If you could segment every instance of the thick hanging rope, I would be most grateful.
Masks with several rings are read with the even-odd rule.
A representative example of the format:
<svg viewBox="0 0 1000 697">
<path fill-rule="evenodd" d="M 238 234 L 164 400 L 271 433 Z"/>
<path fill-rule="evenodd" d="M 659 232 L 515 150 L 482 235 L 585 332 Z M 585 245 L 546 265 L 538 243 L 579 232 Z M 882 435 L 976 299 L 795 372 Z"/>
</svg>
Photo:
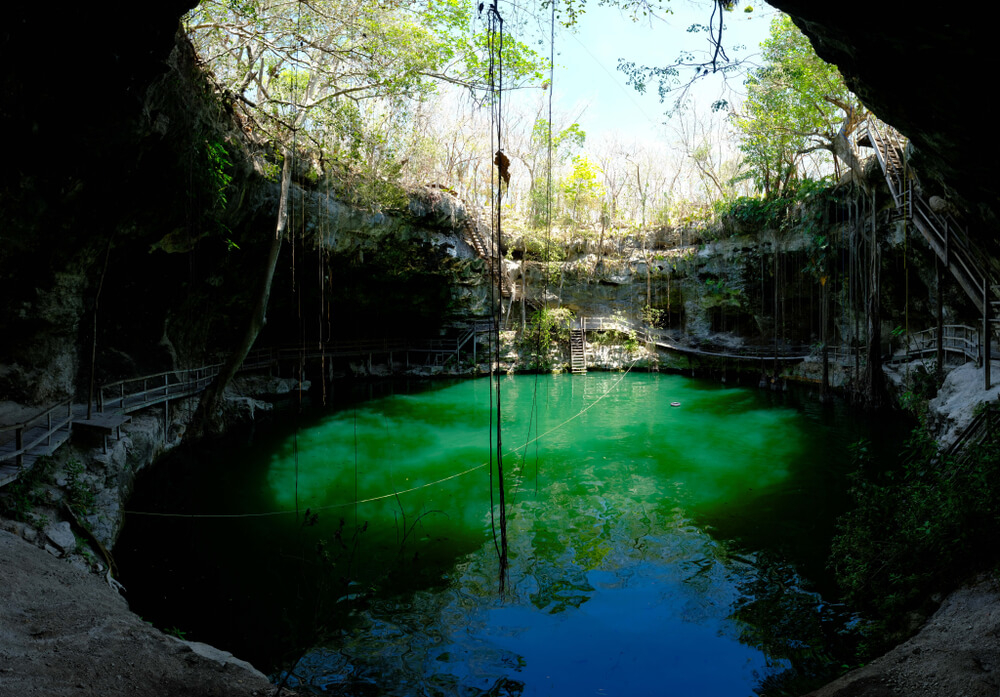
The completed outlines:
<svg viewBox="0 0 1000 697">
<path fill-rule="evenodd" d="M 907 215 L 910 203 L 910 188 L 907 184 L 908 180 L 908 159 L 903 159 L 904 172 L 903 176 L 904 180 L 903 192 L 904 202 L 904 214 L 902 218 L 904 249 L 903 253 L 904 287 L 905 298 L 904 303 L 904 328 L 906 345 L 905 350 L 908 358 L 910 343 L 909 308 L 909 281 L 908 258 L 908 236 Z M 910 360 L 906 360 L 905 376 L 908 383 L 910 378 Z"/>
<path fill-rule="evenodd" d="M 505 594 L 508 571 L 508 553 L 505 488 L 503 467 L 501 377 L 499 372 L 500 352 L 500 325 L 502 309 L 503 270 L 501 253 L 502 209 L 503 183 L 510 184 L 509 160 L 503 150 L 502 132 L 503 124 L 503 21 L 495 0 L 488 9 L 489 95 L 491 122 L 491 150 L 494 154 L 495 176 L 491 173 L 491 198 L 494 247 L 491 261 L 494 265 L 496 291 L 493 299 L 494 307 L 498 307 L 493 328 L 496 361 L 491 361 L 491 385 L 494 391 L 491 397 L 491 432 L 495 421 L 496 433 L 495 451 L 499 516 L 496 515 L 493 497 L 493 470 L 490 466 L 491 521 L 494 543 L 499 562 L 499 590 L 501 597 Z M 497 522 L 499 522 L 499 541 L 497 537 Z M 495 452 L 491 446 L 491 462 Z"/>
</svg>

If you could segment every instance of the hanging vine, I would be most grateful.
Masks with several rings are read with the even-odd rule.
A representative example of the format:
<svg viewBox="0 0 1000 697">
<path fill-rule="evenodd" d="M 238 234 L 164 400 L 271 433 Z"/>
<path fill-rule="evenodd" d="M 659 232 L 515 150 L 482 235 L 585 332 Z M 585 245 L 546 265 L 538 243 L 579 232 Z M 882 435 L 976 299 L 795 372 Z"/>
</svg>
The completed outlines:
<svg viewBox="0 0 1000 697">
<path fill-rule="evenodd" d="M 490 489 L 491 523 L 495 547 L 499 562 L 499 591 L 501 596 L 505 595 L 508 572 L 508 550 L 505 489 L 502 444 L 502 411 L 500 363 L 500 336 L 502 301 L 502 200 L 505 185 L 510 181 L 509 159 L 503 150 L 503 19 L 494 0 L 487 10 L 487 33 L 489 89 L 488 94 L 491 130 L 491 150 L 494 154 L 495 173 L 491 178 L 491 223 L 494 242 L 491 261 L 496 271 L 494 275 L 495 284 L 491 288 L 491 304 L 495 308 L 492 336 L 496 360 L 491 360 L 490 455 Z M 494 460 L 496 469 L 496 485 L 499 500 L 494 502 Z M 492 442 L 495 427 L 495 452 Z"/>
</svg>

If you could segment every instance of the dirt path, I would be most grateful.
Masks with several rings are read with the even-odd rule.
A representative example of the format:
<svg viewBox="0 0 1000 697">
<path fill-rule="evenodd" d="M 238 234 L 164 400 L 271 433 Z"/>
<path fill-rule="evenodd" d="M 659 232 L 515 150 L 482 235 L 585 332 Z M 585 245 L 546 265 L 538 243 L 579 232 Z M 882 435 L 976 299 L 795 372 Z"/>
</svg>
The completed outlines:
<svg viewBox="0 0 1000 697">
<path fill-rule="evenodd" d="M 39 696 L 110 697 L 119 695 L 243 697 L 272 695 L 274 691 L 267 678 L 247 663 L 207 645 L 181 641 L 160 632 L 129 611 L 126 602 L 100 577 L 79 569 L 5 531 L 0 531 L 0 695 L 6 697 Z"/>
</svg>

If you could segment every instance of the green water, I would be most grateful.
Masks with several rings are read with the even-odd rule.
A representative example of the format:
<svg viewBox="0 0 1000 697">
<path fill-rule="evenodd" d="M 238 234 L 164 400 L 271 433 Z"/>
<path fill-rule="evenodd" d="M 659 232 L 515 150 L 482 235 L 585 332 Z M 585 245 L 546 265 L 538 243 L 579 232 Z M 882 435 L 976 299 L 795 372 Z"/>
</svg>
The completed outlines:
<svg viewBox="0 0 1000 697">
<path fill-rule="evenodd" d="M 822 408 L 808 399 L 657 374 L 576 376 L 512 376 L 501 381 L 503 463 L 506 482 L 510 572 L 501 598 L 495 536 L 499 516 L 496 462 L 491 463 L 491 392 L 488 380 L 470 380 L 384 397 L 298 421 L 221 455 L 162 466 L 130 506 L 139 510 L 252 517 L 155 518 L 131 515 L 119 548 L 134 608 L 162 625 L 180 628 L 282 674 L 298 656 L 289 684 L 327 694 L 746 695 L 820 674 L 837 659 L 836 647 L 850 614 L 823 599 L 832 592 L 823 567 L 835 514 L 844 506 L 846 446 L 867 432 L 840 408 Z"/>
</svg>

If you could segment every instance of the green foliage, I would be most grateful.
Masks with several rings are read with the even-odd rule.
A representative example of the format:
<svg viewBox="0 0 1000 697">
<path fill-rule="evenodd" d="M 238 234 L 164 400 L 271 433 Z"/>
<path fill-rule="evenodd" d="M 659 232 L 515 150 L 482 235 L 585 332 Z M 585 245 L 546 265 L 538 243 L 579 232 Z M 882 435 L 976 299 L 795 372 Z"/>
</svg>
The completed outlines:
<svg viewBox="0 0 1000 697">
<path fill-rule="evenodd" d="M 523 259 L 531 261 L 552 262 L 563 262 L 566 257 L 566 247 L 560 240 L 552 239 L 542 230 L 524 230 L 517 244 L 522 250 Z"/>
<path fill-rule="evenodd" d="M 529 194 L 529 210 L 528 217 L 530 225 L 537 228 L 545 226 L 548 221 L 548 215 L 556 202 L 550 200 L 548 188 L 549 162 L 549 135 L 550 125 L 547 119 L 538 118 L 533 125 L 530 142 L 531 158 L 538 163 L 533 169 L 534 173 Z M 552 128 L 551 156 L 553 167 L 559 167 L 577 150 L 583 147 L 587 135 L 576 122 L 569 126 L 560 130 Z"/>
<path fill-rule="evenodd" d="M 629 354 L 633 354 L 639 351 L 641 347 L 636 331 L 632 329 L 612 329 L 606 331 L 596 332 L 593 337 L 592 341 L 595 345 L 602 346 L 620 346 Z M 612 321 L 624 327 L 628 327 L 628 321 L 624 313 L 620 310 L 614 312 L 612 316 Z"/>
<path fill-rule="evenodd" d="M 666 312 L 667 311 L 647 305 L 642 308 L 642 320 L 646 326 L 655 328 L 661 326 Z"/>
<path fill-rule="evenodd" d="M 746 81 L 747 95 L 740 113 L 733 115 L 733 121 L 742 136 L 740 145 L 748 172 L 758 190 L 768 196 L 781 193 L 800 177 L 800 165 L 805 154 L 818 149 L 834 151 L 834 142 L 839 132 L 850 133 L 864 115 L 864 109 L 857 98 L 847 89 L 837 69 L 818 58 L 808 40 L 795 26 L 787 15 L 779 14 L 772 21 L 769 39 L 762 44 L 764 65 L 750 73 Z"/>
<path fill-rule="evenodd" d="M 715 213 L 719 219 L 733 223 L 737 228 L 752 232 L 771 230 L 781 232 L 793 229 L 802 234 L 819 234 L 823 228 L 824 206 L 833 196 L 832 181 L 826 177 L 818 179 L 802 178 L 780 192 L 763 197 L 743 196 L 730 201 L 721 201 L 716 204 Z"/>
<path fill-rule="evenodd" d="M 470 0 L 439 0 L 423 4 L 374 0 L 318 0 L 308 3 L 264 3 L 251 0 L 204 0 L 185 17 L 185 26 L 194 45 L 223 87 L 240 98 L 233 101 L 240 109 L 250 109 L 257 129 L 279 146 L 318 150 L 324 173 L 343 183 L 338 191 L 350 202 L 376 212 L 406 205 L 399 178 L 408 157 L 399 151 L 408 144 L 400 134 L 412 131 L 419 105 L 443 82 L 463 85 L 474 92 L 486 89 L 495 46 L 489 45 L 487 22 L 476 20 L 476 5 Z M 547 61 L 516 38 L 514 16 L 506 24 L 502 42 L 504 85 L 508 89 L 542 81 Z M 225 151 L 215 143 L 208 143 L 209 174 L 224 206 Z M 268 166 L 267 174 L 277 180 L 281 164 Z"/>
<path fill-rule="evenodd" d="M 205 153 L 208 164 L 208 174 L 211 184 L 216 196 L 216 207 L 224 210 L 228 202 L 226 191 L 233 178 L 228 170 L 232 165 L 225 147 L 220 141 L 205 141 Z"/>
<path fill-rule="evenodd" d="M 671 14 L 672 10 L 664 0 L 598 0 L 598 5 L 609 5 L 620 8 L 626 15 L 634 21 L 641 21 L 652 13 L 659 15 Z M 564 27 L 571 28 L 577 24 L 586 12 L 587 0 L 565 0 L 555 3 L 555 10 L 557 19 Z M 553 0 L 543 0 L 541 6 L 547 10 Z M 730 6 L 734 3 L 727 0 L 725 4 Z"/>
<path fill-rule="evenodd" d="M 995 503 L 1000 495 L 1000 471 L 997 467 L 1000 450 L 996 442 L 976 445 L 971 462 L 958 466 L 941 454 L 923 424 L 915 429 L 895 466 L 878 472 L 867 442 L 857 442 L 852 449 L 857 470 L 850 479 L 856 507 L 841 517 L 833 544 L 830 564 L 849 603 L 887 622 L 874 628 L 867 650 L 883 649 L 873 641 L 880 632 L 882 640 L 889 643 L 902 628 L 899 621 L 905 612 L 923 606 L 932 593 L 950 588 L 972 573 L 999 561 L 995 541 L 1000 531 L 1000 512 Z"/>
<path fill-rule="evenodd" d="M 908 372 L 905 381 L 905 390 L 900 398 L 902 408 L 913 412 L 915 416 L 922 418 L 926 413 L 928 401 L 934 398 L 943 383 L 943 376 L 938 373 L 936 366 L 932 364 L 929 370 L 925 365 L 919 364 Z"/>
<path fill-rule="evenodd" d="M 539 368 L 546 369 L 551 367 L 550 351 L 558 342 L 568 346 L 570 338 L 570 329 L 574 315 L 568 308 L 560 307 L 558 308 L 542 308 L 533 313 L 521 337 L 521 344 L 524 348 L 532 351 L 533 357 L 533 368 Z"/>
<path fill-rule="evenodd" d="M 566 216 L 568 221 L 579 225 L 589 220 L 592 215 L 598 208 L 601 200 L 605 194 L 605 189 L 600 180 L 601 171 L 598 165 L 590 160 L 586 155 L 578 155 L 572 157 L 572 172 L 563 180 L 561 188 L 566 199 Z"/>
<path fill-rule="evenodd" d="M 67 505 L 79 514 L 85 515 L 90 513 L 95 503 L 95 495 L 91 487 L 83 478 L 85 471 L 84 465 L 78 459 L 71 459 L 66 463 L 65 468 L 67 482 L 65 495 Z"/>
<path fill-rule="evenodd" d="M 224 85 L 253 103 L 272 139 L 289 141 L 300 125 L 324 148 L 341 135 L 325 128 L 346 106 L 372 99 L 412 99 L 428 94 L 441 79 L 479 89 L 487 84 L 489 63 L 486 22 L 475 22 L 472 0 L 440 0 L 422 5 L 378 0 L 318 0 L 308 3 L 261 3 L 237 0 L 204 0 L 185 17 L 185 26 L 195 46 Z M 542 80 L 547 62 L 532 49 L 516 40 L 512 19 L 503 40 L 505 87 L 515 87 Z"/>
<path fill-rule="evenodd" d="M 32 524 L 41 529 L 47 522 L 46 517 L 37 515 L 34 511 L 38 506 L 48 503 L 44 484 L 48 479 L 52 469 L 52 461 L 48 458 L 40 458 L 31 469 L 21 475 L 17 480 L 0 490 L 0 510 L 5 515 L 15 520 Z"/>
<path fill-rule="evenodd" d="M 790 202 L 787 196 L 779 195 L 761 198 L 749 196 L 742 196 L 730 202 L 721 201 L 716 213 L 721 216 L 727 216 L 742 225 L 754 230 L 778 229 L 783 227 Z"/>
</svg>

